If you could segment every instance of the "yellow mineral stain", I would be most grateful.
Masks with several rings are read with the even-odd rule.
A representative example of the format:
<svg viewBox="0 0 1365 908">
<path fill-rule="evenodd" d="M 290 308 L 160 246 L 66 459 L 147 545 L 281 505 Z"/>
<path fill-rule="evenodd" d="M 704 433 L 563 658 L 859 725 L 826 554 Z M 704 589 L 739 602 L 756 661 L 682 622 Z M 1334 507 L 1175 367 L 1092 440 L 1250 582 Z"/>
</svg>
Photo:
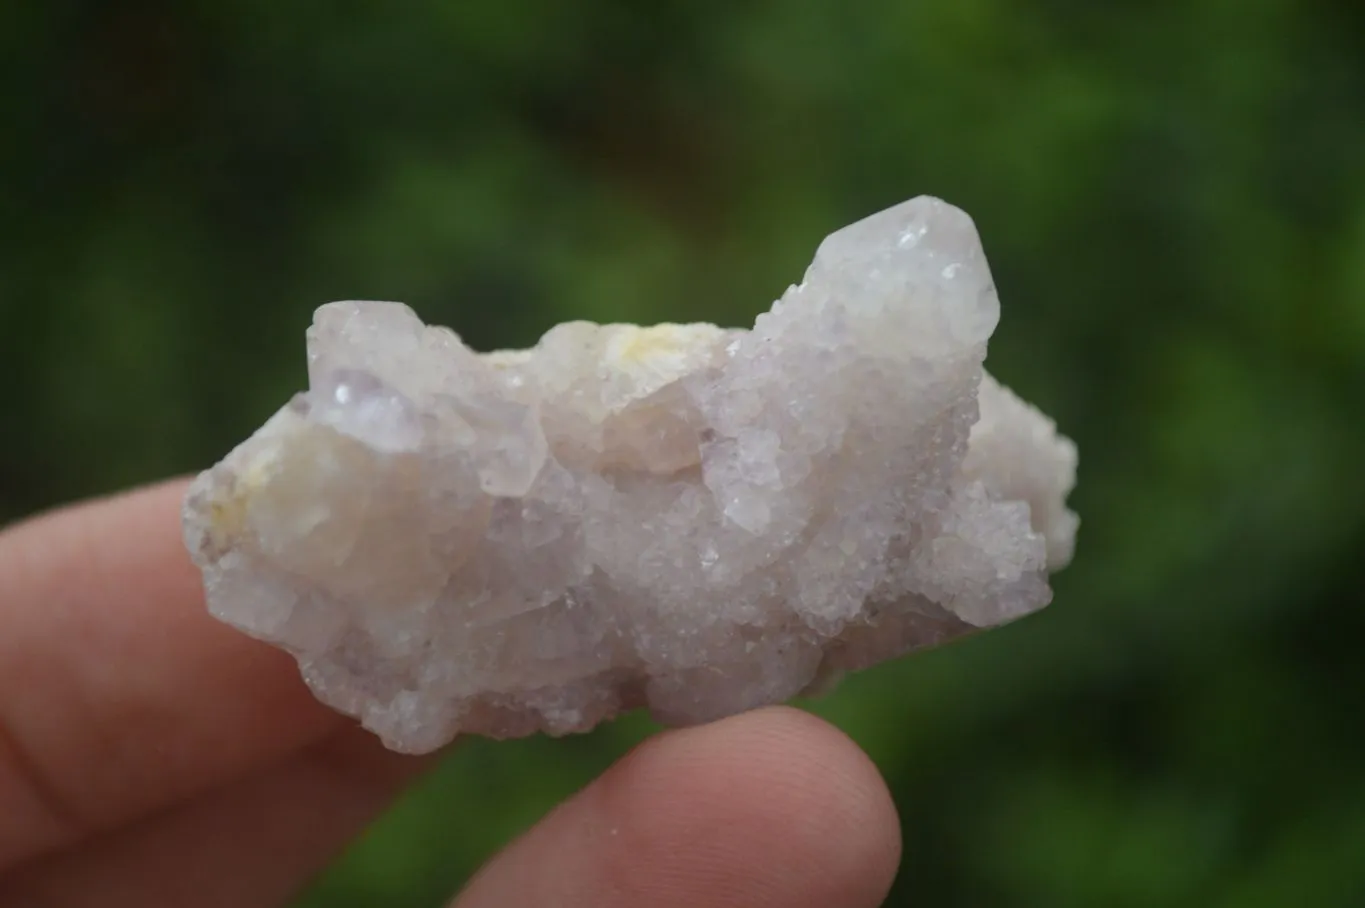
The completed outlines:
<svg viewBox="0 0 1365 908">
<path fill-rule="evenodd" d="M 221 497 L 216 496 L 208 504 L 210 525 L 216 534 L 235 535 L 245 528 L 248 508 L 251 500 L 269 481 L 279 460 L 272 447 L 258 453 L 247 462 Z"/>
<path fill-rule="evenodd" d="M 675 356 L 711 338 L 696 325 L 683 325 L 671 323 L 663 323 L 647 327 L 631 327 L 614 351 L 615 359 L 627 363 L 643 363 L 655 359 Z"/>
<path fill-rule="evenodd" d="M 241 530 L 245 522 L 245 502 L 240 498 L 234 495 L 221 500 L 214 500 L 209 503 L 209 520 L 211 528 L 216 534 L 227 535 L 234 535 Z"/>
</svg>

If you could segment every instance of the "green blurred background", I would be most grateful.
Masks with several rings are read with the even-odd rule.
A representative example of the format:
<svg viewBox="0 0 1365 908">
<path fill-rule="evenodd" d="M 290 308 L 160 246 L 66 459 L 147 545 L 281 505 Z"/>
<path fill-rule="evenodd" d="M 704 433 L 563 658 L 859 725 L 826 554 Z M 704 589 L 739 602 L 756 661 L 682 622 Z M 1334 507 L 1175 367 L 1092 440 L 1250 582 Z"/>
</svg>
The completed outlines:
<svg viewBox="0 0 1365 908">
<path fill-rule="evenodd" d="M 989 365 L 1080 442 L 1082 539 L 1050 610 L 1008 629 L 863 674 L 814 708 L 850 732 L 885 771 L 904 816 L 907 858 L 890 905 L 1250 908 L 1365 905 L 1365 604 L 1357 562 L 1365 532 L 1365 4 L 1319 0 L 764 2 L 753 0 L 468 0 L 108 3 L 0 2 L 0 354 L 6 391 L 0 455 L 0 518 L 210 464 L 303 383 L 302 331 L 315 304 L 339 298 L 403 299 L 481 347 L 525 344 L 563 318 L 747 322 L 798 276 L 822 235 L 873 210 L 926 191 L 968 208 L 982 230 L 1004 303 Z M 636 717 L 581 738 L 466 745 L 305 897 L 306 906 L 436 906 L 490 854 L 651 730 Z"/>
</svg>

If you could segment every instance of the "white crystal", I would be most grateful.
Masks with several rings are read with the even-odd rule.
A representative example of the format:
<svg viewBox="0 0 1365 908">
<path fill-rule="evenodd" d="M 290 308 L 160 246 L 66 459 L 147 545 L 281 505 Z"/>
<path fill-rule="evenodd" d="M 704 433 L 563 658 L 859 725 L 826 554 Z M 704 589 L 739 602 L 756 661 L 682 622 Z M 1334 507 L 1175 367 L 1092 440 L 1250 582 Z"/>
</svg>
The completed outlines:
<svg viewBox="0 0 1365 908">
<path fill-rule="evenodd" d="M 1064 505 L 1075 476 L 1076 449 L 1048 419 L 983 373 L 987 342 L 999 318 L 998 298 L 974 225 L 964 213 L 936 199 L 917 198 L 856 223 L 826 238 L 808 271 L 748 332 L 703 325 L 559 325 L 532 350 L 474 354 L 448 329 L 427 326 L 397 303 L 347 302 L 322 306 L 308 335 L 310 388 L 193 485 L 185 507 L 186 544 L 204 572 L 210 610 L 219 618 L 294 653 L 319 699 L 359 718 L 395 750 L 428 752 L 460 733 L 512 736 L 585 730 L 622 710 L 644 705 L 666 723 L 705 721 L 827 686 L 837 675 L 1040 609 L 1051 597 L 1046 574 L 1070 560 L 1078 520 Z"/>
</svg>

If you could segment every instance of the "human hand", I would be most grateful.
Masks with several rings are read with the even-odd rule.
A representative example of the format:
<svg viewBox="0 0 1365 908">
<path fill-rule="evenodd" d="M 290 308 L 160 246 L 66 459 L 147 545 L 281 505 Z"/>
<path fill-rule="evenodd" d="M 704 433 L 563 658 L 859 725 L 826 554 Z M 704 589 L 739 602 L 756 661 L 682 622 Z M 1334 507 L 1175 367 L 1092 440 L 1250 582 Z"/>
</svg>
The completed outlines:
<svg viewBox="0 0 1365 908">
<path fill-rule="evenodd" d="M 199 577 L 181 546 L 178 511 L 185 486 L 179 481 L 46 515 L 0 532 L 0 906 L 261 908 L 284 904 L 430 761 L 387 753 L 370 734 L 313 700 L 289 656 L 216 623 L 205 611 Z M 713 908 L 859 908 L 881 903 L 900 858 L 895 808 L 874 766 L 844 735 L 809 714 L 780 707 L 655 736 L 491 860 L 455 901 L 458 908 L 559 905 Z"/>
</svg>

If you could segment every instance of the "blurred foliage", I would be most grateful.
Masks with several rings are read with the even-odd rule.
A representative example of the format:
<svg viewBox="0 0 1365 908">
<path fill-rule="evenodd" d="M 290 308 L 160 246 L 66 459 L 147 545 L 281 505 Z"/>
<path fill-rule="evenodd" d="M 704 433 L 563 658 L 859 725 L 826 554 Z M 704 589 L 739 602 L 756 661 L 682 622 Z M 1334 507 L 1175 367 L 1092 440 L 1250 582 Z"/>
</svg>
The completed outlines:
<svg viewBox="0 0 1365 908">
<path fill-rule="evenodd" d="M 973 906 L 1273 908 L 1365 905 L 1365 610 L 1356 563 L 1365 532 L 1365 6 L 1321 0 L 948 0 L 774 3 L 757 0 L 521 1 L 53 3 L 0 3 L 0 355 L 9 392 L 0 466 L 0 517 L 213 462 L 303 382 L 302 329 L 316 303 L 339 298 L 400 298 L 482 347 L 524 344 L 562 318 L 748 321 L 797 277 L 823 233 L 905 197 L 931 191 L 969 209 L 983 232 L 1005 304 L 990 366 L 1079 440 L 1081 548 L 1049 611 L 1005 630 L 861 675 L 815 708 L 849 731 L 886 772 L 904 816 L 907 859 L 890 904 Z M 499 846 L 649 732 L 637 717 L 579 739 L 468 744 L 394 811 L 305 900 L 306 906 L 435 906 Z"/>
</svg>

